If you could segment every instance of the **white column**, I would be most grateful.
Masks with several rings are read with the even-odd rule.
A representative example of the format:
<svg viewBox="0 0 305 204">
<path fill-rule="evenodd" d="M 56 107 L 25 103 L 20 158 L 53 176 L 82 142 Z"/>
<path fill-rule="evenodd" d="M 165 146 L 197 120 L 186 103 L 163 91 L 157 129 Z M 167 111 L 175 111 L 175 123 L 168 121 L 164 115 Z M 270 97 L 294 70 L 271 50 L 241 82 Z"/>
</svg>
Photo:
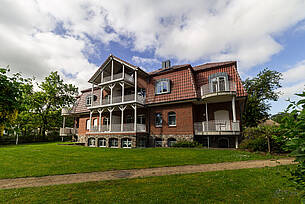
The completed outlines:
<svg viewBox="0 0 305 204">
<path fill-rule="evenodd" d="M 103 74 L 104 72 L 102 70 L 101 77 L 101 83 L 103 83 L 103 78 L 104 78 Z"/>
<path fill-rule="evenodd" d="M 104 87 L 101 88 L 100 97 L 100 105 L 102 105 L 103 99 L 103 93 Z"/>
<path fill-rule="evenodd" d="M 63 116 L 63 128 L 65 128 L 65 116 Z"/>
<path fill-rule="evenodd" d="M 111 71 L 111 80 L 113 80 L 113 60 L 112 58 Z"/>
<path fill-rule="evenodd" d="M 112 111 L 115 109 L 113 108 L 108 108 L 108 110 L 110 113 L 109 122 L 110 120 L 109 130 L 111 133 L 112 129 Z"/>
<path fill-rule="evenodd" d="M 110 104 L 112 104 L 113 93 L 113 89 L 115 85 L 116 84 L 112 85 L 109 85 L 110 91 Z"/>
<path fill-rule="evenodd" d="M 124 82 L 122 82 L 120 83 L 122 90 L 122 97 L 121 102 L 124 102 Z"/>
<path fill-rule="evenodd" d="M 205 102 L 206 110 L 206 127 L 207 130 L 204 129 L 205 128 L 204 126 L 203 129 L 203 130 L 208 131 L 209 129 L 208 125 L 209 127 L 208 119 L 208 104 L 209 103 Z"/>
<path fill-rule="evenodd" d="M 137 123 L 137 109 L 136 102 L 134 105 L 130 105 L 134 108 L 134 131 L 136 131 Z"/>
<path fill-rule="evenodd" d="M 121 106 L 119 107 L 121 111 L 121 132 L 123 132 L 124 128 L 123 129 L 124 121 L 124 111 L 126 107 L 127 106 Z"/>
<path fill-rule="evenodd" d="M 233 118 L 233 122 L 236 122 L 236 115 L 235 102 L 235 96 L 233 96 L 232 101 L 232 108 Z"/>
<path fill-rule="evenodd" d="M 94 96 L 93 98 L 94 89 L 94 84 L 92 84 L 91 95 L 91 108 L 93 105 Z"/>
<path fill-rule="evenodd" d="M 237 149 L 239 145 L 238 142 L 238 136 L 236 136 L 235 145 L 236 150 Z"/>
<path fill-rule="evenodd" d="M 90 111 L 90 120 L 89 118 L 90 122 L 89 127 L 89 131 L 91 131 L 91 127 L 92 119 L 92 111 Z M 87 124 L 86 123 L 86 125 L 87 125 Z"/>
<path fill-rule="evenodd" d="M 208 145 L 207 143 L 209 149 L 210 145 L 210 136 L 207 136 L 207 141 Z"/>
<path fill-rule="evenodd" d="M 134 78 L 135 82 L 135 101 L 137 101 L 137 72 L 135 69 L 135 80 Z"/>
<path fill-rule="evenodd" d="M 104 109 L 98 111 L 99 113 L 99 132 L 101 132 L 101 121 L 102 123 L 101 117 L 103 110 Z"/>
</svg>

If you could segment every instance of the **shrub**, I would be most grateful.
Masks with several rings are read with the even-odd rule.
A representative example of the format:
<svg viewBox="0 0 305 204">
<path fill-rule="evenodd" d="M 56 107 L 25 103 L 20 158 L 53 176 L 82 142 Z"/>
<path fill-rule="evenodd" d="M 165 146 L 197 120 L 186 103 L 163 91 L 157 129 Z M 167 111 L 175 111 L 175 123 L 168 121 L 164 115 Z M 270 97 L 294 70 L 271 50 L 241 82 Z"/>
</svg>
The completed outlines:
<svg viewBox="0 0 305 204">
<path fill-rule="evenodd" d="M 176 142 L 173 146 L 174 147 L 178 147 L 191 148 L 198 147 L 202 147 L 202 145 L 197 142 L 187 141 L 180 141 Z"/>
<path fill-rule="evenodd" d="M 271 152 L 276 153 L 283 153 L 287 151 L 284 148 L 284 142 L 279 140 L 277 140 L 278 135 L 282 134 L 282 132 L 278 127 L 274 126 L 259 126 L 257 127 L 250 127 L 244 130 L 244 138 L 240 145 L 241 150 L 242 149 L 247 149 L 251 151 L 259 151 L 268 152 L 268 136 L 270 140 L 270 142 Z"/>
</svg>

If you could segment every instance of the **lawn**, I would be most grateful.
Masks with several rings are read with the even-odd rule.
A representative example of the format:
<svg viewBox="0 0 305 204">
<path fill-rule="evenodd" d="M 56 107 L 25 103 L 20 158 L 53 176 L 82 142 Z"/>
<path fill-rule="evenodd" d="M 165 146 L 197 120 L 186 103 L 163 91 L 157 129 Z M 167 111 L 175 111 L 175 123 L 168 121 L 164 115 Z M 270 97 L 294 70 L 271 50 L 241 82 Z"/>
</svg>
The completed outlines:
<svg viewBox="0 0 305 204">
<path fill-rule="evenodd" d="M 278 167 L 268 168 L 235 170 L 189 174 L 142 178 L 136 179 L 126 179 L 111 181 L 91 182 L 85 183 L 31 188 L 0 190 L 0 202 L 23 203 L 300 203 L 300 197 L 299 192 L 289 185 L 288 179 L 282 176 L 289 174 L 284 165 Z"/>
<path fill-rule="evenodd" d="M 92 148 L 79 146 L 65 145 L 59 145 L 55 143 L 46 143 L 42 144 L 33 144 L 13 146 L 0 146 L 0 178 L 9 178 L 50 175 L 74 173 L 112 170 L 155 167 L 184 165 L 191 164 L 201 164 L 225 162 L 266 159 L 273 158 L 270 155 L 266 156 L 260 154 L 234 150 L 199 149 L 183 148 L 154 148 L 122 149 L 100 148 Z"/>
</svg>

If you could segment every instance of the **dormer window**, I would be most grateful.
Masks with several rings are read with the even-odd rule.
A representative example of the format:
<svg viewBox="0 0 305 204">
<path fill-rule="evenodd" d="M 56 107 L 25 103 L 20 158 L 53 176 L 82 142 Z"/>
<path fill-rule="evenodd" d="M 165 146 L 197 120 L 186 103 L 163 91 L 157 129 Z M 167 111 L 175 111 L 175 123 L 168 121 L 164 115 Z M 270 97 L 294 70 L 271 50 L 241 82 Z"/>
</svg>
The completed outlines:
<svg viewBox="0 0 305 204">
<path fill-rule="evenodd" d="M 158 80 L 156 83 L 155 88 L 155 93 L 157 94 L 161 94 L 170 93 L 170 80 L 168 79 L 160 79 L 162 80 Z"/>
<path fill-rule="evenodd" d="M 91 106 L 92 102 L 92 95 L 88 95 L 86 98 L 86 106 Z M 93 101 L 96 101 L 97 100 L 97 96 L 95 95 L 93 95 Z"/>
<path fill-rule="evenodd" d="M 219 72 L 214 74 L 213 74 L 209 76 L 210 91 L 213 93 L 219 92 L 226 91 L 229 89 L 228 80 L 228 74 L 225 72 Z"/>
</svg>

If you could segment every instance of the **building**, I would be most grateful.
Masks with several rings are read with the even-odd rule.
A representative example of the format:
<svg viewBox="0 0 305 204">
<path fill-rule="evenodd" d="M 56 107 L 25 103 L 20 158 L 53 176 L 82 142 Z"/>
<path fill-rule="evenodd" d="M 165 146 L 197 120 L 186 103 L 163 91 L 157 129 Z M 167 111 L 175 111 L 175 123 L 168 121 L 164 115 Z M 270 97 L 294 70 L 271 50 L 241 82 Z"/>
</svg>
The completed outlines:
<svg viewBox="0 0 305 204">
<path fill-rule="evenodd" d="M 189 64 L 171 66 L 169 61 L 162 62 L 162 68 L 148 73 L 140 68 L 111 55 L 107 59 L 89 80 L 92 85 L 89 89 L 83 90 L 77 98 L 77 102 L 71 110 L 63 109 L 63 116 L 74 116 L 75 128 L 61 128 L 61 136 L 72 135 L 77 135 L 77 141 L 88 146 L 129 148 L 134 147 L 170 147 L 174 143 L 181 140 L 192 141 L 197 141 L 208 147 L 224 147 L 237 148 L 240 138 L 242 121 L 241 116 L 244 109 L 247 94 L 242 85 L 237 69 L 237 61 L 232 61 L 216 63 L 208 63 L 193 67 Z"/>
</svg>

